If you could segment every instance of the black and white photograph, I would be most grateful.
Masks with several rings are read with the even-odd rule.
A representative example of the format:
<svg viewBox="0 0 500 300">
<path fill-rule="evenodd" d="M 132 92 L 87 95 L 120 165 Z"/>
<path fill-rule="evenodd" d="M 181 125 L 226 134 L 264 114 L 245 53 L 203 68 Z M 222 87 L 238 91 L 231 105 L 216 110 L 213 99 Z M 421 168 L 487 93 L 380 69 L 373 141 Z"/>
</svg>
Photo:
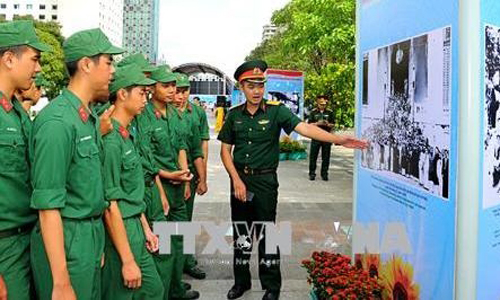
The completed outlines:
<svg viewBox="0 0 500 300">
<path fill-rule="evenodd" d="M 370 147 L 362 153 L 362 167 L 378 174 L 419 188 L 447 200 L 449 196 L 449 163 L 451 138 L 450 133 L 451 61 L 451 27 L 446 27 L 406 39 L 390 45 L 371 50 L 363 54 L 362 119 L 362 136 L 370 141 Z"/>
<path fill-rule="evenodd" d="M 483 210 L 500 204 L 500 126 L 499 122 L 500 92 L 500 27 L 487 25 L 485 28 L 485 87 L 484 110 L 484 151 L 483 174 Z"/>
</svg>

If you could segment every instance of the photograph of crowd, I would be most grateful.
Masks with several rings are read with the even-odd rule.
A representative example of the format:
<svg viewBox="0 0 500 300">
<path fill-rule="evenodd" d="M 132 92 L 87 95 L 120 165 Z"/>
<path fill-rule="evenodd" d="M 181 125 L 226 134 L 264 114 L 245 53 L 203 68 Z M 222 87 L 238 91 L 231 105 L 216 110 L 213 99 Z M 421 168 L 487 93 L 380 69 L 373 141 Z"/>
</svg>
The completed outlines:
<svg viewBox="0 0 500 300">
<path fill-rule="evenodd" d="M 499 109 L 500 103 L 500 28 L 487 25 L 485 28 L 485 94 L 484 133 L 484 151 L 483 174 L 483 208 L 486 209 L 500 204 L 500 129 L 499 123 L 500 113 Z"/>
<path fill-rule="evenodd" d="M 362 167 L 381 175 L 414 186 L 445 199 L 449 198 L 450 121 L 451 77 L 451 27 L 445 27 L 386 46 L 368 51 L 363 57 L 362 118 L 361 124 L 363 137 L 371 141 L 370 147 L 362 153 Z"/>
</svg>

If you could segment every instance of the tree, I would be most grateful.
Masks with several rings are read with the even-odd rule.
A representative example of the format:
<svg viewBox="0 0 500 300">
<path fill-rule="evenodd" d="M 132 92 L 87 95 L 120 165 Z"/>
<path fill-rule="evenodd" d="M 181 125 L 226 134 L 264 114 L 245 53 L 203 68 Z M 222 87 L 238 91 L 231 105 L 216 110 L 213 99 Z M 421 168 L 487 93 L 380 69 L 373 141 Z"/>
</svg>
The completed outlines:
<svg viewBox="0 0 500 300">
<path fill-rule="evenodd" d="M 37 34 L 40 40 L 52 47 L 52 51 L 42 53 L 41 58 L 42 74 L 48 83 L 48 87 L 45 88 L 46 96 L 50 99 L 52 99 L 59 95 L 62 89 L 67 84 L 66 72 L 64 62 L 64 56 L 62 48 L 62 44 L 64 41 L 59 23 L 51 21 L 50 22 L 34 21 L 32 16 L 26 15 L 28 16 L 16 16 L 14 20 L 33 20 Z"/>
<path fill-rule="evenodd" d="M 321 94 L 329 95 L 332 100 L 331 107 L 336 114 L 338 127 L 352 127 L 354 123 L 355 51 L 355 0 L 292 0 L 283 8 L 274 12 L 272 22 L 281 29 L 280 33 L 255 48 L 246 59 L 265 59 L 271 68 L 301 70 L 305 72 L 305 92 L 306 104 Z"/>
</svg>

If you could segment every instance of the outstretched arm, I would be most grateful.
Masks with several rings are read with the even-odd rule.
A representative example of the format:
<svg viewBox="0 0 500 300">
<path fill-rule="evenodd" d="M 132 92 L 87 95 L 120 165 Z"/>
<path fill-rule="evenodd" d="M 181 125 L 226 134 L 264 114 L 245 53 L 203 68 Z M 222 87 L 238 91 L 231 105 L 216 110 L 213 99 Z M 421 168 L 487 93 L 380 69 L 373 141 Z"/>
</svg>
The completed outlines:
<svg viewBox="0 0 500 300">
<path fill-rule="evenodd" d="M 333 134 L 323 130 L 316 126 L 302 122 L 295 127 L 295 131 L 300 134 L 304 136 L 315 140 L 332 143 L 348 148 L 359 149 L 365 149 L 369 145 L 368 141 L 358 139 L 352 136 L 344 135 Z"/>
</svg>

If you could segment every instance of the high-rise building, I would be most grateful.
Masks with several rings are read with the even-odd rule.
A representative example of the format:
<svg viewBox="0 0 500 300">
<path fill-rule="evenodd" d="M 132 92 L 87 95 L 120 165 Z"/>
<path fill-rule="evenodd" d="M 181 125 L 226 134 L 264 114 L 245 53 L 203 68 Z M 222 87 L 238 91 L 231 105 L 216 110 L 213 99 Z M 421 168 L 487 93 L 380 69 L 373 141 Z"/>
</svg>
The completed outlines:
<svg viewBox="0 0 500 300">
<path fill-rule="evenodd" d="M 59 0 L 60 14 L 60 22 L 62 26 L 62 34 L 67 37 L 77 31 L 94 28 L 100 28 L 108 37 L 115 46 L 123 46 L 123 10 L 124 0 Z"/>
<path fill-rule="evenodd" d="M 274 25 L 270 24 L 272 25 L 264 25 L 263 28 L 262 40 L 263 42 L 269 39 L 275 35 L 278 31 L 278 27 Z"/>
<path fill-rule="evenodd" d="M 159 21 L 159 0 L 124 0 L 123 19 L 124 19 L 123 28 L 123 46 L 129 54 L 136 53 L 142 53 L 147 56 L 151 63 L 158 63 L 158 43 Z"/>
<path fill-rule="evenodd" d="M 11 20 L 16 16 L 31 15 L 35 20 L 46 21 L 56 21 L 61 24 L 63 36 L 67 37 L 76 32 L 84 29 L 99 28 L 106 34 L 114 45 L 121 46 L 123 38 L 123 0 L 20 0 L 0 0 L 0 19 Z"/>
<path fill-rule="evenodd" d="M 11 20 L 17 16 L 31 15 L 35 20 L 48 21 L 58 21 L 60 17 L 60 10 L 58 4 L 61 0 L 18 0 L 14 1 L 10 0 L 0 0 L 0 20 Z"/>
</svg>

